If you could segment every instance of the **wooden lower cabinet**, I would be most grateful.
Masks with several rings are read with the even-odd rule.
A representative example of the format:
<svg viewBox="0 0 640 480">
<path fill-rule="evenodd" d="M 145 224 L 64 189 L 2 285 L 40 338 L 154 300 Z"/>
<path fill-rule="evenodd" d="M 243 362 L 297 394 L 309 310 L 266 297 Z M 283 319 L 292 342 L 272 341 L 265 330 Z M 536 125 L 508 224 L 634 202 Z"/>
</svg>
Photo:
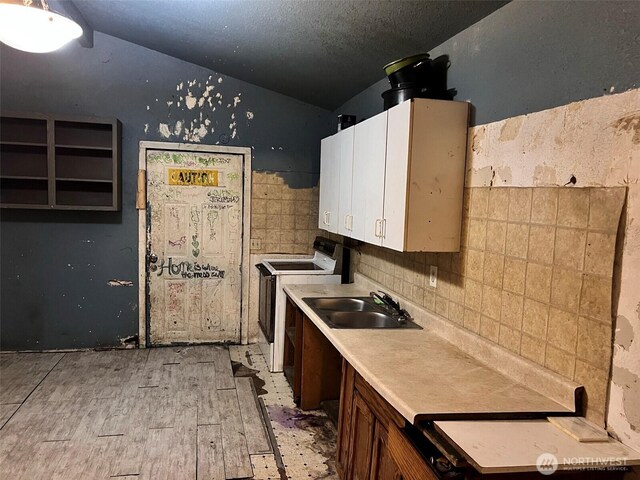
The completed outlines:
<svg viewBox="0 0 640 480">
<path fill-rule="evenodd" d="M 294 302 L 287 296 L 286 300 L 285 327 L 284 373 L 292 388 L 294 401 L 302 410 L 311 410 L 320 408 L 323 401 L 335 401 L 339 398 L 341 385 L 341 366 L 342 358 L 334 346 Z"/>
<path fill-rule="evenodd" d="M 438 449 L 418 430 L 406 424 L 406 420 L 359 375 L 350 364 L 343 359 L 342 369 L 336 462 L 336 470 L 341 480 L 437 480 L 441 478 L 449 480 L 530 480 L 542 478 L 540 474 L 532 472 L 482 475 L 466 463 L 439 478 L 428 458 L 441 455 Z M 624 472 L 614 472 L 558 471 L 552 477 L 581 480 L 622 480 Z"/>
<path fill-rule="evenodd" d="M 418 480 L 413 466 L 405 467 L 418 459 L 421 464 L 417 469 L 421 474 L 428 471 L 428 475 L 420 477 L 419 480 L 429 480 L 437 478 L 429 472 L 430 467 L 418 452 L 404 452 L 405 444 L 397 449 L 395 458 L 391 448 L 389 432 L 400 432 L 404 424 L 404 418 L 399 414 L 357 374 L 347 362 L 343 360 L 342 380 L 336 465 L 339 476 L 344 480 Z M 405 460 L 405 454 L 412 454 Z M 408 472 L 403 471 L 403 464 Z M 403 458 L 398 458 L 398 453 Z"/>
<path fill-rule="evenodd" d="M 388 443 L 388 431 L 380 422 L 376 422 L 374 432 L 372 458 L 370 477 L 371 480 L 405 480 L 398 465 L 390 453 Z"/>
<path fill-rule="evenodd" d="M 377 423 L 372 411 L 367 405 L 358 392 L 356 390 L 353 401 L 350 433 L 350 444 L 348 461 L 349 465 L 350 478 L 354 480 L 368 480 L 370 475 L 372 458 L 374 429 Z"/>
<path fill-rule="evenodd" d="M 338 427 L 337 451 L 336 460 L 336 469 L 340 478 L 347 479 L 347 470 L 349 450 L 350 434 L 350 420 L 352 416 L 353 396 L 355 392 L 354 387 L 355 375 L 355 371 L 347 362 L 343 360 L 342 365 L 342 370 Z"/>
</svg>

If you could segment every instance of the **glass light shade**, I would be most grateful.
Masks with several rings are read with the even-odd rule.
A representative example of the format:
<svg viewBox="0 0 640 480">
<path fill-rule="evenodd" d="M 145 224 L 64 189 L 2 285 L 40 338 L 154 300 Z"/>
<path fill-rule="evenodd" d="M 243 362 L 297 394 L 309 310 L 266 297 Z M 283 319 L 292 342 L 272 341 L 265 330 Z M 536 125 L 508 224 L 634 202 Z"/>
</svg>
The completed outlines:
<svg viewBox="0 0 640 480">
<path fill-rule="evenodd" d="M 38 8 L 15 4 L 0 3 L 0 41 L 14 48 L 24 51 L 35 53 L 42 53 L 51 52 L 60 48 L 70 41 L 82 35 L 82 28 L 72 20 L 58 14 Z"/>
</svg>

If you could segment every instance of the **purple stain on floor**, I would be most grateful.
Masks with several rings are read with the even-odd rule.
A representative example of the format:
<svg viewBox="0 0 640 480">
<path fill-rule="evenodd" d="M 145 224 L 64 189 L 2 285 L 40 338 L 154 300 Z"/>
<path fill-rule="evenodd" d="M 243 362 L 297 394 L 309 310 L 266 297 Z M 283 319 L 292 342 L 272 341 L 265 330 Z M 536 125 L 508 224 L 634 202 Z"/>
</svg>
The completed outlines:
<svg viewBox="0 0 640 480">
<path fill-rule="evenodd" d="M 303 430 L 312 433 L 313 437 L 313 441 L 307 446 L 312 450 L 326 459 L 324 462 L 327 468 L 327 472 L 318 478 L 328 478 L 335 474 L 335 463 L 334 459 L 335 455 L 337 438 L 337 432 L 334 425 L 324 412 L 312 413 L 314 412 L 304 412 L 296 408 L 268 405 L 267 409 L 271 421 L 280 425 L 285 428 Z"/>
<path fill-rule="evenodd" d="M 271 420 L 276 422 L 286 428 L 300 428 L 296 422 L 306 420 L 314 415 L 306 414 L 297 409 L 281 406 L 266 406 Z"/>
</svg>

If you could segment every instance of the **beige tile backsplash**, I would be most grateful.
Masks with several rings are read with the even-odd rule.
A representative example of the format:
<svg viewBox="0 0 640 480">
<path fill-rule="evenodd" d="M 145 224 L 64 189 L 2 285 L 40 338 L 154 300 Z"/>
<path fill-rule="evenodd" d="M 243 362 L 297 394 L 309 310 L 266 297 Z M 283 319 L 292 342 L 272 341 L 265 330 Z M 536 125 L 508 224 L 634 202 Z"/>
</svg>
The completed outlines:
<svg viewBox="0 0 640 480">
<path fill-rule="evenodd" d="M 472 188 L 466 190 L 463 220 L 462 247 L 460 253 L 399 253 L 366 244 L 355 261 L 357 271 L 385 285 L 391 290 L 460 325 L 534 362 L 586 386 L 586 416 L 600 423 L 604 421 L 612 345 L 612 316 L 611 311 L 612 279 L 617 229 L 626 192 L 625 188 L 504 188 Z M 437 288 L 428 287 L 429 265 L 438 265 Z"/>
<path fill-rule="evenodd" d="M 311 254 L 313 240 L 319 231 L 317 227 L 318 219 L 318 187 L 298 189 L 290 188 L 279 175 L 274 173 L 252 172 L 251 239 L 261 239 L 261 248 L 251 249 L 251 253 L 266 253 Z"/>
</svg>

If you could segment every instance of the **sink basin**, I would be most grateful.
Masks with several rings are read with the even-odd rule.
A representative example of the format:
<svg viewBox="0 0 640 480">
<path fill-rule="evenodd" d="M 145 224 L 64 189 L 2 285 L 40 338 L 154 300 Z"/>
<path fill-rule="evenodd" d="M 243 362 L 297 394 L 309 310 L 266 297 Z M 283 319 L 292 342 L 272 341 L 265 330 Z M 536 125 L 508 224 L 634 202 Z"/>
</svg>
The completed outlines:
<svg viewBox="0 0 640 480">
<path fill-rule="evenodd" d="M 410 321 L 399 322 L 398 317 L 391 314 L 386 310 L 375 303 L 371 297 L 313 297 L 301 299 L 330 327 L 336 329 L 422 329 L 418 325 Z"/>
<path fill-rule="evenodd" d="M 406 322 L 400 323 L 397 319 L 390 315 L 385 313 L 374 311 L 363 311 L 361 312 L 334 312 L 326 314 L 329 323 L 332 328 L 353 329 L 388 328 L 400 328 L 404 326 Z"/>
<path fill-rule="evenodd" d="M 377 309 L 374 305 L 360 298 L 349 298 L 338 297 L 334 298 L 308 298 L 303 300 L 314 309 L 342 312 L 373 311 Z"/>
</svg>

